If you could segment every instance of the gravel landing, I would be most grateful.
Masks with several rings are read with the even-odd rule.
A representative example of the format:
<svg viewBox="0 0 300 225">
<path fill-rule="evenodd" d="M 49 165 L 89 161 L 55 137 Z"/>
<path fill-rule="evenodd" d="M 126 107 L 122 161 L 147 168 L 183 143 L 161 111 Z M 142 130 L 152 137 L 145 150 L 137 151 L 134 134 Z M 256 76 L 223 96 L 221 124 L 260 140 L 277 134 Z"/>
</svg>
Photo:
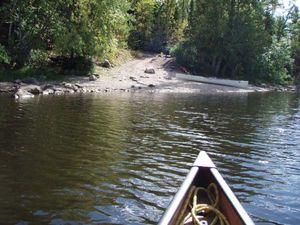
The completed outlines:
<svg viewBox="0 0 300 225">
<path fill-rule="evenodd" d="M 55 82 L 27 84 L 20 82 L 0 82 L 0 93 L 8 93 L 13 95 L 16 99 L 32 97 L 35 95 L 56 95 L 78 93 L 94 93 L 117 92 L 147 92 L 170 93 L 201 93 L 205 94 L 218 93 L 242 93 L 255 92 L 278 91 L 294 91 L 297 89 L 293 86 L 287 87 L 278 86 L 274 87 L 266 86 L 263 87 L 251 86 L 245 89 L 233 87 L 196 82 L 178 79 L 176 77 L 176 72 L 181 72 L 174 62 L 174 58 L 163 55 L 143 54 L 143 55 L 122 65 L 107 69 L 99 75 L 94 75 L 91 77 L 71 77 L 67 80 L 59 83 Z"/>
</svg>

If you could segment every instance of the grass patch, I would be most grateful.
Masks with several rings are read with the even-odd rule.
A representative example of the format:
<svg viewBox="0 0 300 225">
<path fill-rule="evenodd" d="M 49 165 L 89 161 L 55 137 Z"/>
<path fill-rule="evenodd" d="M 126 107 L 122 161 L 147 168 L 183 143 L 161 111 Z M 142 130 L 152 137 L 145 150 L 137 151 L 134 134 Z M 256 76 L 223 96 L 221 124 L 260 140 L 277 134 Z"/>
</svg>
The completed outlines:
<svg viewBox="0 0 300 225">
<path fill-rule="evenodd" d="M 27 77 L 33 77 L 41 81 L 54 80 L 63 80 L 67 77 L 62 75 L 58 74 L 56 70 L 52 68 L 36 68 L 27 66 L 20 69 L 0 69 L 0 81 L 2 82 L 7 81 L 5 82 L 10 82 L 19 79 L 23 79 Z"/>
<path fill-rule="evenodd" d="M 43 82 L 44 81 L 62 81 L 66 80 L 71 76 L 78 75 L 82 76 L 87 75 L 84 70 L 88 70 L 83 66 L 84 62 L 80 61 L 75 61 L 67 64 L 70 68 L 63 69 L 67 65 L 54 64 L 49 64 L 46 66 L 41 67 L 31 66 L 26 66 L 22 68 L 18 69 L 10 69 L 0 68 L 0 82 L 11 82 L 19 79 L 21 80 L 27 77 L 31 77 L 35 78 L 39 81 Z M 137 58 L 138 52 L 126 49 L 120 49 L 114 58 L 109 58 L 110 62 L 115 66 L 119 66 L 135 58 Z M 103 75 L 107 74 L 109 70 L 95 64 L 92 66 L 94 67 L 93 71 L 88 72 L 90 73 L 94 73 L 99 75 Z M 101 62 L 105 60 L 101 58 L 101 59 L 95 61 Z M 61 61 L 64 62 L 64 60 Z"/>
</svg>

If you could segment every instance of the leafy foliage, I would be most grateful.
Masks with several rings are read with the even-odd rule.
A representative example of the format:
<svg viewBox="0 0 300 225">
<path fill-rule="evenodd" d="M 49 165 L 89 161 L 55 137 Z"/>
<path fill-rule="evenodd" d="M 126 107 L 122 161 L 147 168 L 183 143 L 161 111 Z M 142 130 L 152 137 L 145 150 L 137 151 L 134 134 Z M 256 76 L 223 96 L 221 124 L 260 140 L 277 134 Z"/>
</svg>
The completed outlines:
<svg viewBox="0 0 300 225">
<path fill-rule="evenodd" d="M 58 74 L 68 75 L 83 76 L 92 74 L 94 71 L 94 65 L 91 59 L 83 56 L 69 57 L 59 56 L 61 57 L 56 57 L 51 59 L 53 68 L 57 68 L 59 69 Z"/>
<path fill-rule="evenodd" d="M 291 39 L 291 55 L 294 62 L 291 69 L 291 73 L 295 78 L 298 83 L 300 82 L 300 18 L 299 11 L 298 7 L 294 7 L 291 13 L 290 19 L 291 19 L 290 29 Z"/>
<path fill-rule="evenodd" d="M 289 46 L 286 42 L 274 40 L 268 51 L 263 54 L 262 59 L 262 68 L 264 68 L 262 76 L 257 79 L 259 79 L 270 82 L 270 83 L 287 84 L 291 83 L 292 79 L 292 77 L 288 74 L 288 70 L 292 65 L 293 61 L 290 56 L 291 54 L 291 50 Z"/>
<path fill-rule="evenodd" d="M 132 24 L 132 29 L 129 36 L 128 42 L 131 47 L 135 49 L 141 49 L 145 50 L 158 52 L 163 51 L 168 51 L 168 47 L 182 40 L 183 34 L 183 30 L 185 29 L 187 22 L 180 13 L 179 7 L 183 0 L 179 1 L 171 0 L 160 1 L 152 0 L 138 0 L 136 1 L 132 1 L 131 8 L 130 12 L 133 17 Z M 188 0 L 184 0 L 185 3 Z"/>
<path fill-rule="evenodd" d="M 72 57 L 77 56 L 89 56 L 100 55 L 110 53 L 118 47 L 119 43 L 126 40 L 128 30 L 126 23 L 128 19 L 126 13 L 128 4 L 122 1 L 107 1 L 85 0 L 78 1 L 66 1 L 59 10 L 59 13 L 61 17 L 60 24 L 55 35 L 55 50 L 63 55 L 68 55 Z"/>
<path fill-rule="evenodd" d="M 250 77 L 254 73 L 253 69 L 257 64 L 257 56 L 261 55 L 268 44 L 267 40 L 268 35 L 264 28 L 263 22 L 264 18 L 263 12 L 259 5 L 253 5 L 247 1 L 222 1 L 222 4 L 218 4 L 219 1 L 215 0 L 206 1 L 198 0 L 194 2 L 194 7 L 187 33 L 187 39 L 184 43 L 184 52 L 178 52 L 179 59 L 185 58 L 189 51 L 194 55 L 189 64 L 193 70 L 197 71 L 203 74 L 213 75 L 219 77 L 224 77 L 237 78 L 243 75 Z"/>
<path fill-rule="evenodd" d="M 129 5 L 126 1 L 108 0 L 99 1 L 97 0 L 80 0 L 76 1 L 70 0 L 60 0 L 54 1 L 40 0 L 24 1 L 12 0 L 1 3 L 0 14 L 2 19 L 0 26 L 0 30 L 6 34 L 1 36 L 1 43 L 5 43 L 13 61 L 17 67 L 21 67 L 27 64 L 34 57 L 34 61 L 38 61 L 36 57 L 41 56 L 40 61 L 46 59 L 42 53 L 46 52 L 69 57 L 82 57 L 100 56 L 104 54 L 111 55 L 116 53 L 118 47 L 125 44 L 126 42 L 129 29 L 127 24 L 128 18 L 127 10 Z"/>
<path fill-rule="evenodd" d="M 0 2 L 0 65 L 9 65 L 15 68 L 22 68 L 29 65 L 36 68 L 47 66 L 51 59 L 55 61 L 55 68 L 60 67 L 62 73 L 69 74 L 90 74 L 93 70 L 92 57 L 107 58 L 116 56 L 120 48 L 126 48 L 127 44 L 134 49 L 158 52 L 172 52 L 180 63 L 190 69 L 194 73 L 223 77 L 283 83 L 289 82 L 295 78 L 300 80 L 300 34 L 299 9 L 293 5 L 286 16 L 277 16 L 275 12 L 278 6 L 278 0 L 138 0 L 58 0 L 54 1 L 42 0 L 21 1 L 17 0 L 5 0 Z"/>
<path fill-rule="evenodd" d="M 2 63 L 3 64 L 9 64 L 10 60 L 10 58 L 7 54 L 6 49 L 5 51 L 4 45 L 3 47 L 0 43 L 0 67 Z"/>
</svg>

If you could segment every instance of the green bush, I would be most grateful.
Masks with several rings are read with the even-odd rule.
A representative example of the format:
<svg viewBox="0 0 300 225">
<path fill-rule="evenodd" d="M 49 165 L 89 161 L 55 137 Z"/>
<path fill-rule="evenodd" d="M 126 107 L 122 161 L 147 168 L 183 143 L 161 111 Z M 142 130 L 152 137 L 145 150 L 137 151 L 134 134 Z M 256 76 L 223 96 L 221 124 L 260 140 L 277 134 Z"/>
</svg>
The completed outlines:
<svg viewBox="0 0 300 225">
<path fill-rule="evenodd" d="M 92 74 L 94 71 L 94 65 L 91 59 L 81 56 L 72 58 L 60 56 L 61 57 L 52 58 L 53 65 L 52 66 L 59 68 L 60 72 L 64 75 L 65 75 L 86 76 Z"/>
<path fill-rule="evenodd" d="M 31 50 L 30 55 L 29 61 L 29 65 L 31 65 L 35 67 L 42 67 L 47 65 L 49 61 L 49 56 L 47 52 L 42 50 L 36 49 L 38 50 Z"/>
<path fill-rule="evenodd" d="M 261 79 L 268 82 L 279 84 L 288 84 L 292 82 L 293 78 L 288 74 L 288 70 L 292 65 L 293 61 L 291 58 L 290 46 L 285 42 L 282 41 L 280 42 L 273 40 L 273 42 L 269 49 L 262 57 L 262 64 L 263 74 L 265 74 L 261 76 Z"/>
<path fill-rule="evenodd" d="M 177 44 L 170 49 L 170 53 L 172 56 L 176 56 L 176 61 L 181 65 L 188 67 L 193 73 L 197 73 L 197 71 L 200 71 L 200 65 L 197 60 L 198 60 L 197 56 L 198 56 L 196 47 L 191 43 L 192 42 L 187 41 L 180 44 Z"/>
<path fill-rule="evenodd" d="M 7 53 L 4 47 L 4 45 L 3 47 L 0 43 L 0 66 L 4 64 L 9 64 L 10 62 L 10 58 Z"/>
</svg>

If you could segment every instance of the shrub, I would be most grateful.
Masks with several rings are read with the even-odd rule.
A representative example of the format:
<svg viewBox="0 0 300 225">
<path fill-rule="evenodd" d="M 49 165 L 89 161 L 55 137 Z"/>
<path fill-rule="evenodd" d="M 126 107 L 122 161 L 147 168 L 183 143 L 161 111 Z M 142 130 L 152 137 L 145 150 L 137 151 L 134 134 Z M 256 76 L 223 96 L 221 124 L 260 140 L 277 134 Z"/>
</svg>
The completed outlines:
<svg viewBox="0 0 300 225">
<path fill-rule="evenodd" d="M 94 65 L 91 59 L 81 56 L 72 58 L 60 56 L 61 57 L 52 58 L 53 66 L 57 67 L 59 68 L 61 73 L 65 75 L 85 76 L 88 75 L 92 74 L 94 71 Z"/>
<path fill-rule="evenodd" d="M 9 64 L 10 62 L 10 58 L 7 53 L 5 49 L 5 47 L 0 44 L 0 66 L 4 64 Z"/>
<path fill-rule="evenodd" d="M 30 54 L 29 63 L 31 65 L 37 67 L 41 67 L 46 66 L 49 60 L 49 56 L 47 52 L 42 50 L 36 49 L 38 50 L 31 50 Z"/>
<path fill-rule="evenodd" d="M 199 68 L 198 69 L 199 65 L 197 62 L 197 51 L 195 47 L 191 42 L 187 41 L 180 44 L 177 44 L 170 49 L 170 53 L 172 56 L 176 56 L 176 61 L 181 65 L 183 65 L 189 68 L 192 72 L 196 73 L 196 72 Z"/>
<path fill-rule="evenodd" d="M 266 81 L 269 82 L 280 84 L 287 84 L 292 82 L 293 78 L 288 74 L 288 70 L 292 65 L 293 61 L 290 56 L 291 54 L 290 50 L 290 46 L 286 43 L 282 41 L 280 42 L 273 40 L 273 43 L 265 54 L 263 54 L 262 59 L 263 74 L 261 78 Z"/>
</svg>

